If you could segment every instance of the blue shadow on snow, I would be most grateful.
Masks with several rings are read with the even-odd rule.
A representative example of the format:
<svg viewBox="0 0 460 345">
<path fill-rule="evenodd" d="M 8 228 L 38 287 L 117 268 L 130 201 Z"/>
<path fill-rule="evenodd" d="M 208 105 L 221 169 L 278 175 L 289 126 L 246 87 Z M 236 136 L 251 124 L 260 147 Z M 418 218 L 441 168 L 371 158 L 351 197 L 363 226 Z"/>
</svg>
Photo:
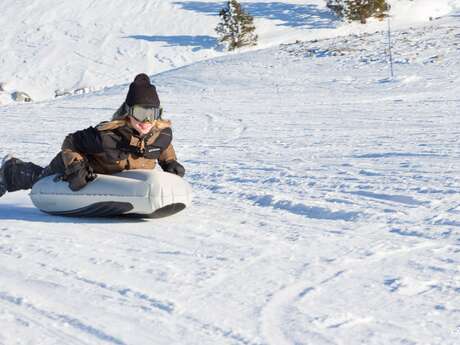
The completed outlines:
<svg viewBox="0 0 460 345">
<path fill-rule="evenodd" d="M 291 4 L 280 2 L 246 2 L 242 4 L 243 9 L 256 18 L 264 18 L 274 20 L 278 20 L 283 22 L 278 26 L 299 27 L 304 26 L 310 28 L 336 28 L 337 18 L 332 11 L 326 8 L 320 8 L 316 5 L 302 4 Z M 186 10 L 208 14 L 217 16 L 222 8 L 225 6 L 225 2 L 219 3 L 200 2 L 196 1 L 178 2 L 173 3 Z"/>
<path fill-rule="evenodd" d="M 131 35 L 124 38 L 129 38 L 138 40 L 142 40 L 150 42 L 163 42 L 171 46 L 195 46 L 194 50 L 205 49 L 210 49 L 216 46 L 218 43 L 217 38 L 205 35 L 191 36 L 184 35 L 170 36 L 162 36 L 154 35 L 156 36 L 140 35 Z"/>
<path fill-rule="evenodd" d="M 26 207 L 15 205 L 0 205 L 0 220 L 15 220 L 31 222 L 48 223 L 54 223 L 73 224 L 77 223 L 84 224 L 100 224 L 123 223 L 137 223 L 146 222 L 146 219 L 119 217 L 95 218 L 81 217 L 69 217 L 52 215 L 45 213 L 34 207 Z"/>
<path fill-rule="evenodd" d="M 355 221 L 365 215 L 358 212 L 340 211 L 333 211 L 323 207 L 311 206 L 286 200 L 281 200 L 275 201 L 272 195 L 254 195 L 256 196 L 248 195 L 246 199 L 253 201 L 256 206 L 266 207 L 270 207 L 274 209 L 285 211 L 308 218 L 326 220 L 332 220 Z"/>
</svg>

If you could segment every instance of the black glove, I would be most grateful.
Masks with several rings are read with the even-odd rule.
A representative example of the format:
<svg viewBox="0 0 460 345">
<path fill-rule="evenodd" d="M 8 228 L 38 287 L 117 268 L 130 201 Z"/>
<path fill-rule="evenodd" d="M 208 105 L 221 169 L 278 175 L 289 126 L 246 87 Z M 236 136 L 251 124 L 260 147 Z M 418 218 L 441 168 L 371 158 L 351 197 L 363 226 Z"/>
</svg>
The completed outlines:
<svg viewBox="0 0 460 345">
<path fill-rule="evenodd" d="M 185 173 L 185 169 L 181 164 L 174 160 L 169 160 L 171 161 L 161 162 L 160 165 L 165 172 L 167 172 L 175 174 L 181 177 L 183 177 Z"/>
<path fill-rule="evenodd" d="M 74 161 L 72 164 L 65 168 L 63 179 L 64 181 L 68 181 L 70 189 L 74 191 L 77 191 L 81 189 L 89 182 L 95 179 L 97 175 L 93 171 L 89 164 L 86 160 L 81 160 L 79 161 Z"/>
</svg>

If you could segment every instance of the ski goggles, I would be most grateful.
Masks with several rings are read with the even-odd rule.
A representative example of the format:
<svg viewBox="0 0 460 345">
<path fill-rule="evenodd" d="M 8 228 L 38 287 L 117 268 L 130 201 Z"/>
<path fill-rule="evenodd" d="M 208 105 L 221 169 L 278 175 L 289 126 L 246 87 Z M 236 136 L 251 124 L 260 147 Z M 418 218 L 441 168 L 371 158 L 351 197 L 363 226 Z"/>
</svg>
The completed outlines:
<svg viewBox="0 0 460 345">
<path fill-rule="evenodd" d="M 131 107 L 130 106 L 128 114 L 140 122 L 152 122 L 161 118 L 162 112 L 162 108 L 142 105 L 135 105 Z"/>
</svg>

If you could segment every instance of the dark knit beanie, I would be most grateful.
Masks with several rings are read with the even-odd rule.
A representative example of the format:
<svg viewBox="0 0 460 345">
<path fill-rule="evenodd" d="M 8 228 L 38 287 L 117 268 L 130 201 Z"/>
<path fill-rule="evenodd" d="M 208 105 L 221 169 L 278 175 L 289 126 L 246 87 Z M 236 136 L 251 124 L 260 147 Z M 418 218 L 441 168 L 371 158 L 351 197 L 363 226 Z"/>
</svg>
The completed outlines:
<svg viewBox="0 0 460 345">
<path fill-rule="evenodd" d="M 150 83 L 150 79 L 147 75 L 142 73 L 137 75 L 132 83 L 130 84 L 128 93 L 127 94 L 125 102 L 128 106 L 139 105 L 146 105 L 154 107 L 160 107 L 160 101 L 158 96 L 156 90 L 155 86 Z"/>
</svg>

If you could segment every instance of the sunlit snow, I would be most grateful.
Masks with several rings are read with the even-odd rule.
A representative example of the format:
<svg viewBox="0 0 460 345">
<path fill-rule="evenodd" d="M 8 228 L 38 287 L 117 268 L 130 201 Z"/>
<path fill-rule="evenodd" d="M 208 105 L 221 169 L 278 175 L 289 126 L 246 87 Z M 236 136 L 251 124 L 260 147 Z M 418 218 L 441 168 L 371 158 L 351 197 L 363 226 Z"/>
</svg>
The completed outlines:
<svg viewBox="0 0 460 345">
<path fill-rule="evenodd" d="M 460 85 L 460 1 L 417 2 L 391 1 L 401 8 L 400 20 L 395 13 L 393 38 L 394 78 L 389 77 L 386 22 L 371 22 L 365 30 L 356 24 L 342 24 L 327 16 L 323 1 L 245 2 L 261 25 L 261 48 L 228 54 L 214 47 L 215 12 L 223 3 L 216 1 L 34 1 L 25 2 L 3 1 L 1 22 L 8 33 L 0 38 L 0 82 L 7 82 L 0 113 L 3 123 L 0 139 L 0 152 L 45 165 L 56 155 L 66 134 L 110 118 L 125 96 L 129 82 L 136 72 L 147 71 L 157 87 L 165 113 L 173 122 L 174 145 L 194 192 L 193 206 L 176 215 L 158 220 L 83 219 L 50 216 L 34 208 L 26 191 L 7 194 L 0 199 L 0 345 L 36 344 L 243 344 L 250 345 L 457 344 L 460 334 L 460 120 L 458 116 Z M 85 86 L 98 91 L 54 98 L 54 89 Z M 11 102 L 10 91 L 37 92 L 37 101 L 30 103 Z M 96 27 L 133 38 L 98 40 Z M 21 31 L 33 33 L 29 43 L 18 38 Z M 84 37 L 73 46 L 66 36 Z M 307 3 L 307 12 L 288 12 Z M 407 13 L 416 10 L 424 15 L 417 19 Z M 73 58 L 62 53 L 66 50 L 77 52 Z M 143 12 L 157 10 L 155 17 Z"/>
</svg>

